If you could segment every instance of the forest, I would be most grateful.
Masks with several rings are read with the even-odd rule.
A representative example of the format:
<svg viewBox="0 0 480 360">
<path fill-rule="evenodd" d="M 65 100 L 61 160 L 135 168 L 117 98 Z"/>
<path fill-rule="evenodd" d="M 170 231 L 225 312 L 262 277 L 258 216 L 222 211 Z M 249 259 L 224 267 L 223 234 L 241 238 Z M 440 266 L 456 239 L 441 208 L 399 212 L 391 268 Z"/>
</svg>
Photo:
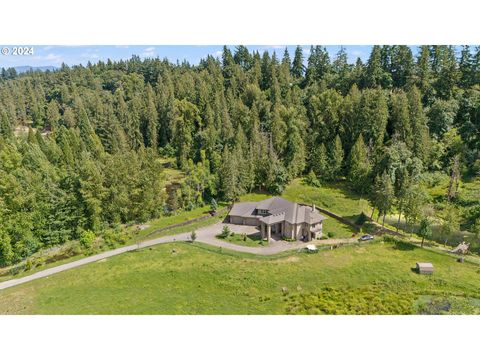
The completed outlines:
<svg viewBox="0 0 480 360">
<path fill-rule="evenodd" d="M 420 223 L 426 233 L 431 216 L 439 216 L 449 226 L 480 233 L 480 204 L 457 197 L 461 181 L 480 176 L 480 47 L 419 46 L 415 55 L 409 46 L 373 46 L 368 61 L 350 63 L 344 47 L 331 59 L 325 47 L 312 45 L 307 56 L 299 45 L 292 55 L 286 49 L 281 55 L 248 51 L 246 46 L 224 47 L 221 59 L 209 55 L 197 65 L 135 56 L 129 60 L 100 62 L 69 67 L 65 65 L 55 71 L 18 73 L 13 69 L 2 69 L 0 77 L 0 267 L 18 262 L 39 250 L 79 239 L 88 231 L 97 234 L 118 224 L 138 223 L 220 200 L 230 202 L 249 192 L 263 191 L 278 195 L 291 180 L 301 177 L 316 187 L 326 183 L 346 182 L 352 192 L 368 198 L 379 217 L 396 212 L 411 223 Z M 185 182 L 168 193 L 165 189 L 169 181 L 164 162 L 165 158 L 175 158 L 172 165 L 185 173 Z M 434 186 L 441 179 L 448 179 L 448 188 L 437 205 L 425 190 L 425 183 Z"/>
</svg>

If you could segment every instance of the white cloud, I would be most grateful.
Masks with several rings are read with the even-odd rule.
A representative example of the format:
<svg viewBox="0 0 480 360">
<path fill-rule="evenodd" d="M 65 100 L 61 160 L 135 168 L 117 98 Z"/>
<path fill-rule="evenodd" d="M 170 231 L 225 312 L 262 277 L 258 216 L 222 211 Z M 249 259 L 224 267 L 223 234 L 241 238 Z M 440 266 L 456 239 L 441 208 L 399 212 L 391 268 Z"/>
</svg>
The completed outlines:
<svg viewBox="0 0 480 360">
<path fill-rule="evenodd" d="M 86 52 L 79 55 L 83 58 L 99 59 L 99 55 L 95 53 L 90 52 Z"/>
<path fill-rule="evenodd" d="M 154 57 L 156 55 L 155 52 L 155 47 L 147 47 L 149 48 L 145 48 L 143 52 L 141 54 L 142 57 Z"/>
<path fill-rule="evenodd" d="M 215 51 L 212 55 L 215 57 L 222 57 L 223 53 L 223 51 L 219 50 L 217 51 Z"/>
<path fill-rule="evenodd" d="M 267 49 L 285 49 L 286 46 L 284 45 L 268 45 L 264 47 Z"/>
<path fill-rule="evenodd" d="M 33 57 L 34 60 L 43 61 L 47 61 L 53 63 L 60 63 L 63 61 L 64 57 L 58 54 L 50 53 L 46 55 L 38 55 Z"/>
</svg>

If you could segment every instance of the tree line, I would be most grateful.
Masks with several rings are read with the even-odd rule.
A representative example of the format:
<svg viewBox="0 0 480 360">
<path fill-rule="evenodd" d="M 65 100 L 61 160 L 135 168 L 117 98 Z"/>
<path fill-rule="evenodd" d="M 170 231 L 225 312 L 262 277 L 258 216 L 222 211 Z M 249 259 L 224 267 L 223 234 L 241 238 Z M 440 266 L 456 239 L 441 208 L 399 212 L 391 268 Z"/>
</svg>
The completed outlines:
<svg viewBox="0 0 480 360">
<path fill-rule="evenodd" d="M 200 206 L 214 199 L 232 201 L 248 191 L 259 190 L 280 194 L 291 179 L 300 176 L 319 182 L 346 180 L 353 191 L 369 197 L 379 213 L 385 215 L 395 205 L 402 214 L 413 214 L 420 181 L 425 174 L 440 172 L 450 176 L 449 201 L 455 201 L 459 178 L 464 174 L 476 175 L 480 169 L 480 49 L 463 46 L 459 55 L 453 46 L 421 46 L 415 56 L 408 46 L 374 46 L 367 62 L 348 63 L 344 47 L 332 60 L 324 46 L 312 46 L 307 57 L 301 46 L 291 55 L 286 48 L 282 55 L 254 52 L 240 45 L 233 52 L 225 46 L 221 58 L 208 56 L 197 65 L 134 57 L 130 59 L 69 67 L 64 64 L 58 71 L 34 72 L 18 75 L 13 69 L 1 69 L 0 82 L 0 266 L 18 261 L 43 248 L 79 238 L 84 231 L 99 231 L 114 224 L 145 221 L 150 218 Z M 168 184 L 161 158 L 175 157 L 175 165 L 186 173 L 185 182 L 167 194 L 164 187 Z"/>
</svg>

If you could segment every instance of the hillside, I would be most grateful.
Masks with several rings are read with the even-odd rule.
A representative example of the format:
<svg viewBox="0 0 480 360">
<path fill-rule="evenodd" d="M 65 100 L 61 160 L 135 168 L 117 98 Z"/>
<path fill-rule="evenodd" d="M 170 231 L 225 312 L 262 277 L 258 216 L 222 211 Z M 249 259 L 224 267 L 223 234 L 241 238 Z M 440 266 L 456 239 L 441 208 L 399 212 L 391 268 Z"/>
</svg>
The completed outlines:
<svg viewBox="0 0 480 360">
<path fill-rule="evenodd" d="M 470 196 L 476 189 L 480 169 L 480 48 L 464 46 L 459 54 L 453 46 L 420 46 L 416 57 L 408 46 L 373 46 L 368 61 L 349 63 L 344 47 L 331 59 L 325 48 L 317 45 L 306 56 L 300 46 L 290 55 L 286 48 L 282 54 L 250 52 L 247 47 L 224 48 L 221 59 L 208 55 L 197 65 L 134 56 L 130 59 L 69 67 L 65 65 L 53 72 L 29 72 L 19 75 L 11 71 L 1 71 L 0 80 L 0 267 L 21 263 L 37 252 L 74 243 L 88 253 L 99 238 L 111 243 L 125 242 L 123 228 L 222 202 L 232 202 L 250 193 L 281 194 L 296 201 L 315 202 L 355 221 L 367 209 L 380 222 L 392 223 L 390 216 L 400 216 L 411 230 L 422 224 L 425 237 L 430 238 L 433 232 L 446 239 L 462 230 L 469 241 L 480 238 L 480 204 Z M 296 187 L 297 178 L 303 178 L 308 187 Z M 338 226 L 337 235 L 345 236 L 349 231 Z"/>
<path fill-rule="evenodd" d="M 122 255 L 0 292 L 0 314 L 304 314 L 366 314 L 459 313 L 480 314 L 480 294 L 478 284 L 479 266 L 467 263 L 459 264 L 453 257 L 410 246 L 406 244 L 379 241 L 369 244 L 346 246 L 332 250 L 323 250 L 316 254 L 291 253 L 265 258 L 232 253 L 196 244 L 168 244 Z M 418 275 L 411 270 L 417 261 L 433 262 L 436 272 L 431 276 Z"/>
</svg>

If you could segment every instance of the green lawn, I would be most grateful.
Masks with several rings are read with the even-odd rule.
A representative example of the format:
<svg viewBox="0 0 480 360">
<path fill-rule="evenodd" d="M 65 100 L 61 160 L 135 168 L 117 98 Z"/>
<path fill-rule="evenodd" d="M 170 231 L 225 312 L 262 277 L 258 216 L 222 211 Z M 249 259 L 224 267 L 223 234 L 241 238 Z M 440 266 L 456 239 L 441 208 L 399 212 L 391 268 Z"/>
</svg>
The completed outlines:
<svg viewBox="0 0 480 360">
<path fill-rule="evenodd" d="M 342 181 L 334 185 L 323 185 L 320 187 L 315 187 L 305 184 L 303 179 L 297 178 L 291 182 L 280 196 L 290 201 L 308 204 L 315 204 L 332 212 L 350 219 L 354 221 L 362 211 L 370 215 L 371 208 L 366 198 L 362 198 L 352 193 Z M 241 201 L 259 201 L 271 197 L 271 195 L 262 193 L 252 193 L 241 196 Z"/>
<path fill-rule="evenodd" d="M 300 179 L 294 179 L 280 196 L 290 201 L 308 204 L 314 204 L 332 212 L 342 216 L 354 222 L 362 211 L 370 211 L 368 203 L 365 199 L 361 199 L 349 192 L 343 184 L 339 184 L 338 187 L 327 186 L 323 186 L 319 188 L 307 185 Z M 342 223 L 335 219 L 328 217 L 324 222 L 323 227 L 323 233 L 326 237 L 330 232 L 331 238 L 346 238 L 351 237 L 357 232 L 353 228 Z M 272 195 L 261 193 L 252 193 L 241 196 L 240 201 L 260 201 L 270 197 Z"/>
<path fill-rule="evenodd" d="M 152 226 L 137 233 L 125 244 L 115 244 L 119 247 L 135 243 L 141 241 L 153 239 L 160 237 L 188 232 L 210 225 L 222 220 L 225 216 L 226 211 L 225 207 L 219 207 L 218 215 L 180 226 L 164 231 L 152 233 L 152 231 L 171 225 L 201 217 L 208 214 L 209 207 L 204 207 L 189 211 L 185 211 L 173 216 L 160 218 L 150 222 Z M 78 255 L 32 268 L 26 271 L 19 271 L 14 274 L 6 270 L 0 272 L 0 281 L 6 281 L 15 278 L 23 277 L 34 273 L 43 270 L 80 259 L 90 255 L 91 254 L 78 254 Z M 134 227 L 130 228 L 133 232 Z"/>
<path fill-rule="evenodd" d="M 334 185 L 323 185 L 317 188 L 304 184 L 303 179 L 295 179 L 286 188 L 282 196 L 289 200 L 309 204 L 315 204 L 345 218 L 355 221 L 362 211 L 370 216 L 371 208 L 366 198 L 362 198 L 350 191 L 344 182 L 338 182 Z"/>
<path fill-rule="evenodd" d="M 210 206 L 204 206 L 188 211 L 183 211 L 174 215 L 162 217 L 151 221 L 147 223 L 149 226 L 135 234 L 133 238 L 133 242 L 141 240 L 159 237 L 171 233 L 171 230 L 164 231 L 155 233 L 155 231 L 166 227 L 209 215 Z M 194 226 L 185 226 L 180 232 L 188 231 L 197 228 L 194 224 L 190 224 Z M 226 207 L 220 204 L 218 210 L 219 214 L 223 214 Z M 177 229 L 174 229 L 175 233 L 179 233 Z M 129 229 L 134 230 L 135 226 L 133 226 Z"/>
<path fill-rule="evenodd" d="M 391 314 L 441 311 L 446 300 L 456 304 L 450 312 L 477 313 L 480 296 L 480 266 L 469 263 L 458 264 L 453 257 L 414 247 L 391 243 L 374 242 L 367 244 L 346 246 L 333 250 L 323 250 L 315 254 L 293 252 L 267 258 L 230 252 L 196 243 L 191 244 L 183 243 L 160 245 L 152 248 L 125 254 L 12 288 L 0 291 L 0 314 L 259 314 L 372 313 Z M 436 268 L 433 276 L 418 275 L 411 270 L 417 261 L 432 262 Z"/>
<path fill-rule="evenodd" d="M 245 246 L 249 246 L 256 247 L 269 245 L 267 241 L 262 241 L 261 237 L 257 234 L 246 235 L 238 233 L 233 233 L 228 236 L 229 237 L 224 238 L 219 235 L 217 237 L 218 239 L 229 242 L 239 245 Z"/>
</svg>

